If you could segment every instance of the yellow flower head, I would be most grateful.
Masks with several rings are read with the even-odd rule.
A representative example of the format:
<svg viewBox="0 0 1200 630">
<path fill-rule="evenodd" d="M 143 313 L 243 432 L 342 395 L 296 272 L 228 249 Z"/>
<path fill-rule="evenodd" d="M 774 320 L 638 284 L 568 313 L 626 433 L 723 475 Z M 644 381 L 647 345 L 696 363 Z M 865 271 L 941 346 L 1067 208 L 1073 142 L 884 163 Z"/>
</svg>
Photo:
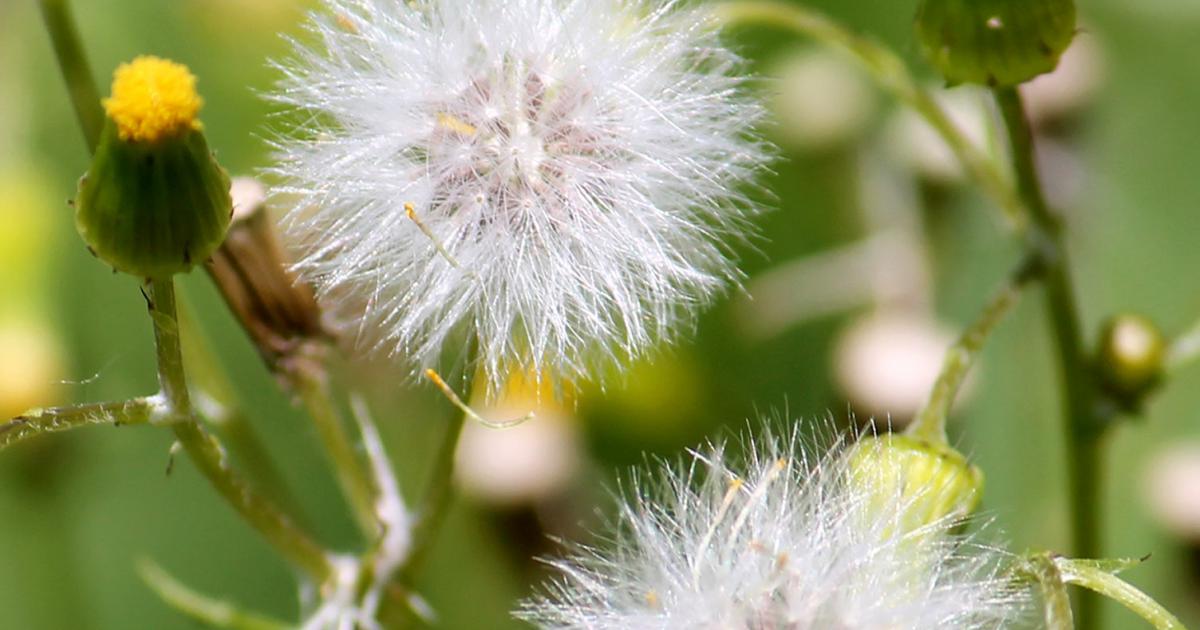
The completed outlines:
<svg viewBox="0 0 1200 630">
<path fill-rule="evenodd" d="M 111 97 L 103 102 L 108 115 L 116 124 L 120 138 L 125 141 L 154 142 L 187 130 L 201 129 L 197 116 L 204 102 L 196 92 L 196 78 L 186 66 L 153 56 L 139 56 L 129 63 L 123 64 L 115 71 Z"/>
</svg>

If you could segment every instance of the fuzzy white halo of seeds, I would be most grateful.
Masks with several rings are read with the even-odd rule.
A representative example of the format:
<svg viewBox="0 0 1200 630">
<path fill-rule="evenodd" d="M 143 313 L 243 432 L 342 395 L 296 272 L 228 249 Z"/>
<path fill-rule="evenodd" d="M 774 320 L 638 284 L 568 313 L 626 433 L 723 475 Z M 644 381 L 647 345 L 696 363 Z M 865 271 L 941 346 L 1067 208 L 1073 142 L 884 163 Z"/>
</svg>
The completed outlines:
<svg viewBox="0 0 1200 630">
<path fill-rule="evenodd" d="M 878 491 L 854 482 L 841 440 L 809 439 L 798 430 L 788 438 L 766 436 L 747 446 L 750 455 L 741 461 L 719 444 L 696 452 L 684 466 L 663 465 L 661 470 L 633 479 L 613 529 L 600 547 L 574 545 L 566 557 L 550 562 L 561 574 L 543 593 L 526 602 L 517 615 L 544 629 L 637 630 L 760 630 L 784 628 L 798 630 L 981 630 L 1007 627 L 1023 615 L 1028 594 L 1004 575 L 1007 553 L 956 533 L 961 521 L 948 517 L 909 531 L 903 530 L 904 514 L 921 495 L 881 502 Z M 904 478 L 899 471 L 885 477 Z"/>
<path fill-rule="evenodd" d="M 478 361 L 493 393 L 513 371 L 580 380 L 636 357 L 691 325 L 695 313 L 738 278 L 732 249 L 746 238 L 753 209 L 738 188 L 764 167 L 770 152 L 752 131 L 764 114 L 747 94 L 741 59 L 722 44 L 716 25 L 702 9 L 677 0 L 328 0 L 309 25 L 316 43 L 297 45 L 292 59 L 278 64 L 285 76 L 272 98 L 288 106 L 298 123 L 277 141 L 279 194 L 291 207 L 284 229 L 299 256 L 298 270 L 344 323 L 358 327 L 360 337 L 426 368 L 462 353 L 463 340 L 477 344 Z"/>
</svg>

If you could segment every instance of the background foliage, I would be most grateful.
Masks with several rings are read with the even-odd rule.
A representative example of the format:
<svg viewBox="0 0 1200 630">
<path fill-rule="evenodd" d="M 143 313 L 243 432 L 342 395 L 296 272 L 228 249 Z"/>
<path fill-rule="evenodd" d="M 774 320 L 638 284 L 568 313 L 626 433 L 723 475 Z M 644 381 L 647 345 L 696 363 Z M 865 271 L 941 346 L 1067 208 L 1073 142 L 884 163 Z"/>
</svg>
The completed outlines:
<svg viewBox="0 0 1200 630">
<path fill-rule="evenodd" d="M 149 556 L 196 588 L 290 618 L 295 601 L 286 567 L 219 501 L 185 462 L 167 476 L 169 435 L 152 429 L 98 429 L 28 443 L 0 457 L 0 627 L 30 629 L 192 628 L 192 624 L 162 605 L 135 575 L 135 558 Z M 1200 316 L 1200 176 L 1200 129 L 1199 6 L 1183 0 L 1082 0 L 1084 35 L 1105 53 L 1105 83 L 1074 135 L 1087 179 L 1071 214 L 1071 240 L 1089 333 L 1110 312 L 1132 308 L 1146 313 L 1172 334 Z M 149 322 L 135 283 L 92 260 L 75 235 L 66 201 L 88 162 L 33 2 L 2 0 L 0 9 L 0 322 L 22 322 L 49 330 L 59 346 L 53 379 L 67 382 L 44 393 L 38 404 L 121 398 L 154 390 L 155 376 Z M 671 454 L 771 409 L 788 416 L 844 416 L 851 409 L 830 376 L 833 339 L 856 312 L 803 323 L 768 341 L 752 341 L 729 300 L 708 312 L 695 335 L 625 378 L 585 397 L 578 412 L 591 459 L 577 501 L 604 505 L 615 472 L 642 461 L 644 451 Z M 285 0 L 125 0 L 75 3 L 87 50 L 102 85 L 115 64 L 146 52 L 188 63 L 200 78 L 209 140 L 231 172 L 250 173 L 268 162 L 265 137 L 270 107 L 255 95 L 274 80 L 266 61 L 287 49 L 278 33 L 297 33 L 305 3 Z M 1061 430 L 1049 344 L 1035 291 L 987 347 L 974 398 L 959 410 L 951 431 L 988 474 L 985 508 L 1016 547 L 1065 548 Z M 1105 548 L 1110 555 L 1154 557 L 1128 577 L 1192 624 L 1200 623 L 1200 565 L 1194 548 L 1164 532 L 1149 516 L 1144 497 L 1146 462 L 1165 445 L 1200 437 L 1200 368 L 1184 371 L 1150 406 L 1143 420 L 1114 432 L 1110 440 Z M 448 628 L 519 627 L 505 613 L 541 571 L 525 558 L 546 548 L 521 511 L 490 509 L 465 501 L 455 510 L 431 562 L 424 589 Z M 254 419 L 294 486 L 316 530 L 327 539 L 351 545 L 354 529 L 302 415 L 289 406 L 201 273 L 183 281 Z M 761 219 L 763 238 L 743 266 L 751 277 L 772 266 L 862 237 L 851 149 L 786 152 L 767 184 L 775 211 Z M 1018 254 L 982 197 L 952 188 L 922 217 L 929 228 L 939 317 L 960 325 L 972 316 Z M 449 407 L 426 387 L 408 387 L 401 373 L 383 361 L 346 371 L 342 378 L 365 384 L 411 496 Z M 910 29 L 916 0 L 812 0 L 812 4 L 897 48 L 924 73 Z M 756 31 L 744 44 L 761 72 L 801 42 Z M 0 375 L 20 374 L 29 368 L 17 342 L 0 346 Z M 1132 615 L 1112 609 L 1109 628 L 1137 627 Z"/>
</svg>

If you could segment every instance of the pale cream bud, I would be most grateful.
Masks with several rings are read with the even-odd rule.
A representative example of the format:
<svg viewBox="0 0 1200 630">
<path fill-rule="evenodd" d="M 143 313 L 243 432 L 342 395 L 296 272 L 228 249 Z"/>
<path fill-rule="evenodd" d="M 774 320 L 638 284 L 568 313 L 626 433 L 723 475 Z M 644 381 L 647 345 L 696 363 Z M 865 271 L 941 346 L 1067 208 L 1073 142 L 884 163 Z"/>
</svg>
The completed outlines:
<svg viewBox="0 0 1200 630">
<path fill-rule="evenodd" d="M 837 382 L 856 410 L 881 418 L 888 417 L 895 426 L 906 425 L 924 404 L 941 369 L 946 351 L 957 338 L 951 329 L 926 316 L 902 311 L 883 311 L 860 318 L 843 331 L 835 343 L 834 370 Z M 960 401 L 970 395 L 969 382 L 959 398 Z"/>
<path fill-rule="evenodd" d="M 960 183 L 966 176 L 958 159 L 942 138 L 924 119 L 907 109 L 900 109 L 889 123 L 886 133 L 888 150 L 898 161 L 907 164 L 921 176 L 936 183 L 945 184 Z M 987 147 L 988 133 L 988 112 L 985 106 L 985 93 L 979 89 L 964 86 L 951 91 L 939 90 L 934 92 L 938 101 L 954 123 L 972 143 L 979 147 Z"/>
<path fill-rule="evenodd" d="M 1157 522 L 1173 534 L 1192 542 L 1200 543 L 1200 442 L 1192 442 L 1176 445 L 1157 454 L 1152 460 L 1144 479 L 1146 500 L 1152 514 Z"/>
<path fill-rule="evenodd" d="M 841 55 L 825 50 L 790 51 L 777 62 L 770 75 L 778 77 L 777 91 L 772 102 L 772 110 L 778 123 L 778 136 L 781 141 L 801 149 L 818 150 L 852 141 L 866 129 L 877 110 L 877 97 L 872 87 L 857 67 Z"/>
</svg>

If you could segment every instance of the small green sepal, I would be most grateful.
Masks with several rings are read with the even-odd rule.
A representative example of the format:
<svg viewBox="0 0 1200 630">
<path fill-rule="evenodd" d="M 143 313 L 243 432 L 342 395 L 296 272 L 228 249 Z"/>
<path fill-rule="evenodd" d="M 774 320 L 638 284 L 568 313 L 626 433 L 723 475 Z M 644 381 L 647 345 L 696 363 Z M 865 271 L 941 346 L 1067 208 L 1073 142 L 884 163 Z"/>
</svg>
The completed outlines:
<svg viewBox="0 0 1200 630">
<path fill-rule="evenodd" d="M 77 229 L 91 251 L 118 271 L 144 278 L 167 278 L 205 261 L 222 243 L 231 220 L 232 206 L 229 177 L 215 160 L 200 129 L 189 129 L 155 141 L 123 140 L 116 124 L 110 118 L 106 125 L 90 169 L 81 180 L 75 205 Z"/>
<path fill-rule="evenodd" d="M 1074 0 L 922 0 L 918 10 L 916 29 L 924 56 L 937 68 L 950 86 L 966 83 L 997 87 L 1015 86 L 1055 69 L 1063 52 L 1069 47 L 1076 33 L 1076 12 Z"/>
</svg>

